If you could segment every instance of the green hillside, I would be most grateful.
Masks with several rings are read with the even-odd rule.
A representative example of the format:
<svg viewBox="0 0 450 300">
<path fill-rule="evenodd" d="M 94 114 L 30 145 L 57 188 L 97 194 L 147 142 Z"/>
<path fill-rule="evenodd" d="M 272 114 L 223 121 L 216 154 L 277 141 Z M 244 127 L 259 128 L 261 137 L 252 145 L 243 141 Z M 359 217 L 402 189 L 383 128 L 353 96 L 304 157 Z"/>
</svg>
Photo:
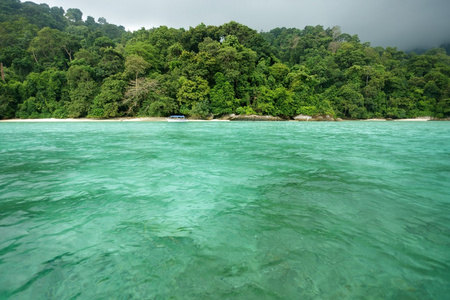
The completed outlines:
<svg viewBox="0 0 450 300">
<path fill-rule="evenodd" d="M 259 32 L 239 23 L 231 22 L 218 26 L 199 25 L 190 29 L 161 27 L 128 32 L 124 27 L 110 24 L 103 18 L 83 17 L 81 10 L 52 7 L 14 0 L 1 0 L 0 5 L 0 61 L 2 65 L 2 77 L 0 81 L 0 118 L 41 118 L 90 117 L 107 118 L 123 116 L 164 116 L 177 113 L 199 118 L 235 113 L 269 115 L 290 118 L 298 114 L 315 115 L 327 115 L 348 119 L 360 119 L 376 117 L 401 118 L 428 116 L 443 118 L 450 116 L 450 58 L 443 48 L 433 49 L 422 54 L 406 53 L 395 48 L 372 47 L 367 43 L 361 43 L 358 37 L 341 32 L 339 27 L 308 26 L 303 29 L 289 28 L 277 28 L 267 32 Z"/>
</svg>

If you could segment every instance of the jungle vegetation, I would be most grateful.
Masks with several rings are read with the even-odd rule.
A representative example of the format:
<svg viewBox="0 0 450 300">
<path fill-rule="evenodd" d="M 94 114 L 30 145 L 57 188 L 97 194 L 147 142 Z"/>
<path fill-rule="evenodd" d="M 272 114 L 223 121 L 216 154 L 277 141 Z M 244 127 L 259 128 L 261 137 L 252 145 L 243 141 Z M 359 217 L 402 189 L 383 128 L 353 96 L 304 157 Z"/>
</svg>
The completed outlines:
<svg viewBox="0 0 450 300">
<path fill-rule="evenodd" d="M 373 47 L 368 43 L 361 43 L 357 35 L 342 33 L 339 27 L 307 26 L 303 29 L 289 28 L 276 28 L 268 32 L 259 32 L 234 21 L 218 26 L 199 25 L 188 29 L 161 27 L 130 32 L 123 27 L 108 23 L 105 18 L 94 19 L 90 15 L 83 21 L 83 13 L 78 9 L 72 8 L 65 11 L 61 8 L 15 0 L 1 0 L 0 5 L 0 59 L 2 75 L 0 79 L 0 118 L 56 118 L 77 117 L 108 118 L 127 116 L 165 116 L 176 113 L 199 118 L 216 117 L 231 113 L 269 115 L 290 118 L 296 115 L 328 115 L 347 119 L 382 118 L 406 118 L 424 116 L 443 118 L 450 116 L 450 58 L 444 48 L 436 48 L 421 54 L 403 52 L 393 47 Z"/>
</svg>

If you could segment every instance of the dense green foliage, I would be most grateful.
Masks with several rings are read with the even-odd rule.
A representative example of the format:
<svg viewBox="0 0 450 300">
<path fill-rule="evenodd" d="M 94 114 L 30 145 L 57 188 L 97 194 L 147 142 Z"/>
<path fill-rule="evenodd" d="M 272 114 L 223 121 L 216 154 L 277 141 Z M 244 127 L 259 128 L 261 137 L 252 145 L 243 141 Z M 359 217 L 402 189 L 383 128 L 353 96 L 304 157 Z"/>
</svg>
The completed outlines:
<svg viewBox="0 0 450 300">
<path fill-rule="evenodd" d="M 89 16 L 83 21 L 81 10 L 60 8 L 16 0 L 3 0 L 0 4 L 0 61 L 3 66 L 3 75 L 0 81 L 0 118 L 87 117 L 108 118 L 122 116 L 164 116 L 174 113 L 180 113 L 199 118 L 233 113 L 271 115 L 289 118 L 298 114 L 317 115 L 326 114 L 343 118 L 360 118 L 381 117 L 398 118 L 428 116 L 441 118 L 450 116 L 450 58 L 444 49 L 439 48 L 420 54 L 408 53 L 392 48 L 371 47 L 368 43 L 361 43 L 357 37 L 340 32 L 339 27 L 325 29 L 321 26 L 307 26 L 303 30 L 280 28 L 261 33 L 233 21 L 218 27 L 201 24 L 188 30 L 162 27 L 128 32 L 121 26 L 110 24 L 103 18 L 96 20 Z"/>
</svg>

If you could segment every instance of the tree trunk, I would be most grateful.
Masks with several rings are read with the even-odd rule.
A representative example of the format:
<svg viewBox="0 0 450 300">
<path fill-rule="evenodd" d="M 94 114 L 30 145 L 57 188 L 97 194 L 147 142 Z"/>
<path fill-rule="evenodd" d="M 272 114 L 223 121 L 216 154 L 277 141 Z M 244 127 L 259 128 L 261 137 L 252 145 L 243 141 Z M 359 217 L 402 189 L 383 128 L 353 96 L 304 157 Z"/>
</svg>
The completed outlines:
<svg viewBox="0 0 450 300">
<path fill-rule="evenodd" d="M 33 56 L 33 57 L 36 63 L 38 64 L 38 60 L 34 51 L 32 52 Z"/>
<path fill-rule="evenodd" d="M 63 48 L 68 55 L 69 57 L 69 62 L 72 62 L 72 54 L 71 56 L 72 51 L 68 51 L 70 50 L 65 46 L 63 46 Z"/>
<path fill-rule="evenodd" d="M 136 77 L 135 84 L 136 82 L 135 86 L 136 92 L 136 96 L 138 93 L 138 74 L 140 73 L 136 72 Z"/>
<path fill-rule="evenodd" d="M 1 77 L 4 82 L 5 80 L 4 72 L 3 63 L 0 63 L 0 67 Z"/>
</svg>

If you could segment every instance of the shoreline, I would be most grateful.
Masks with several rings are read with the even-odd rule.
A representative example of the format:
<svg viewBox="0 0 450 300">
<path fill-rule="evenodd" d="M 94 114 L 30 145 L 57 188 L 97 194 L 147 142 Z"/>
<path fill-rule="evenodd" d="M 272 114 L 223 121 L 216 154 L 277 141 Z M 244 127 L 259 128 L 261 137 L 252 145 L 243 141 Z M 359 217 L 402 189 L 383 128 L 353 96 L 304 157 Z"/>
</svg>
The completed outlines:
<svg viewBox="0 0 450 300">
<path fill-rule="evenodd" d="M 49 122 L 47 123 L 70 122 L 167 122 L 166 118 L 162 117 L 142 117 L 140 118 L 116 118 L 106 119 L 84 118 L 74 118 L 58 119 L 54 118 L 32 119 L 10 119 L 0 120 L 0 122 L 9 123 L 36 123 L 34 122 L 42 123 Z M 230 121 L 228 120 L 222 120 L 216 119 L 210 120 L 190 119 L 188 120 L 194 122 L 217 121 Z"/>
<path fill-rule="evenodd" d="M 124 117 L 120 118 L 103 119 L 89 118 L 75 118 L 57 119 L 53 118 L 33 119 L 8 119 L 0 120 L 0 123 L 46 123 L 69 122 L 167 122 L 165 117 L 149 117 L 129 118 Z M 436 121 L 440 120 L 435 120 L 430 117 L 419 117 L 417 118 L 395 119 L 374 118 L 370 119 L 352 120 L 336 120 L 336 122 L 357 121 L 380 122 L 413 122 Z M 229 119 L 213 119 L 209 120 L 199 119 L 187 119 L 191 122 L 229 122 Z M 282 120 L 288 122 L 324 122 L 321 120 L 310 120 L 306 121 L 294 120 Z M 325 121 L 325 122 L 334 122 L 335 121 Z M 243 121 L 248 123 L 248 120 Z M 235 122 L 240 120 L 236 120 Z"/>
<path fill-rule="evenodd" d="M 0 122 L 22 123 L 41 122 L 123 122 L 121 121 L 130 122 L 151 122 L 166 121 L 166 118 L 152 117 L 146 117 L 142 118 L 115 118 L 107 119 L 85 118 L 72 118 L 58 119 L 54 118 L 32 119 L 10 119 L 0 120 Z"/>
</svg>

